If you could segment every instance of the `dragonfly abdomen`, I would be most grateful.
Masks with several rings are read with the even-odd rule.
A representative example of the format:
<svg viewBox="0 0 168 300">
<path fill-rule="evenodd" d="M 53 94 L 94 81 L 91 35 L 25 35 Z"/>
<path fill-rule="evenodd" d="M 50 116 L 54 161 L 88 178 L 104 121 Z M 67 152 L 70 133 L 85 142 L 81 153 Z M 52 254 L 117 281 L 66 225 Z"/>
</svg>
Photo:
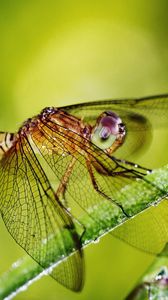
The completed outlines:
<svg viewBox="0 0 168 300">
<path fill-rule="evenodd" d="M 14 133 L 2 132 L 0 132 L 0 158 L 1 158 L 3 154 L 9 150 L 13 144 L 14 137 Z"/>
</svg>

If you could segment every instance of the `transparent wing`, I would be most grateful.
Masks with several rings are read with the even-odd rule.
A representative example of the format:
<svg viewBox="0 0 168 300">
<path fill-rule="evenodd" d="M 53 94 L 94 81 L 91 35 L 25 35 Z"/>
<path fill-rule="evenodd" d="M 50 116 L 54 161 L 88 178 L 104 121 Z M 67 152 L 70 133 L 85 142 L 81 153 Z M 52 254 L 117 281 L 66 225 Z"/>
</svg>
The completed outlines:
<svg viewBox="0 0 168 300">
<path fill-rule="evenodd" d="M 32 140 L 38 150 L 52 170 L 55 177 L 54 182 L 56 182 L 55 187 L 56 192 L 63 179 L 73 158 L 75 162 L 66 182 L 66 187 L 63 199 L 68 207 L 70 207 L 73 215 L 78 218 L 80 214 L 90 216 L 91 220 L 102 225 L 105 217 L 104 212 L 101 207 L 102 203 L 108 203 L 108 208 L 111 212 L 111 220 L 108 221 L 112 223 L 116 211 L 118 211 L 118 222 L 122 222 L 126 218 L 128 218 L 149 206 L 144 196 L 140 205 L 135 205 L 141 193 L 135 186 L 134 191 L 135 199 L 133 203 L 129 203 L 129 198 L 126 199 L 124 195 L 124 187 L 138 178 L 141 180 L 145 180 L 144 176 L 145 170 L 136 168 L 131 164 L 126 163 L 109 156 L 79 135 L 73 133 L 68 130 L 61 127 L 61 132 L 58 131 L 58 127 L 52 121 L 47 120 L 37 127 L 32 136 Z M 131 244 L 142 250 L 154 253 L 158 251 L 157 244 L 157 238 L 154 245 L 146 238 L 143 243 L 139 243 L 137 237 L 132 235 L 127 232 L 115 234 Z M 155 195 L 156 200 L 162 196 L 162 192 L 155 186 L 148 182 L 146 184 L 150 190 L 151 195 Z M 157 232 L 161 234 L 162 230 L 153 217 L 152 222 L 153 227 L 157 228 Z M 99 206 L 99 217 L 94 215 L 94 210 Z M 84 225 L 87 229 L 87 224 Z"/>
<path fill-rule="evenodd" d="M 116 112 L 120 117 L 126 126 L 127 134 L 126 140 L 121 148 L 117 150 L 116 155 L 120 158 L 127 158 L 133 153 L 138 153 L 139 155 L 140 150 L 145 150 L 150 144 L 152 136 L 152 130 L 168 126 L 168 94 L 164 95 L 154 96 L 144 98 L 134 99 L 102 100 L 98 101 L 79 104 L 68 106 L 62 108 L 67 112 L 83 119 L 87 122 L 91 124 L 95 124 L 97 117 L 104 111 L 108 111 L 108 110 Z"/>
<path fill-rule="evenodd" d="M 0 163 L 0 209 L 3 219 L 8 230 L 17 243 L 36 261 L 44 268 L 47 268 L 58 259 L 59 252 L 62 258 L 67 256 L 74 249 L 74 254 L 60 264 L 52 271 L 51 276 L 65 286 L 73 290 L 77 291 L 82 288 L 83 278 L 83 263 L 79 240 L 73 223 L 71 219 L 56 197 L 45 174 L 42 169 L 33 151 L 29 142 L 26 138 L 21 138 L 4 156 Z"/>
<path fill-rule="evenodd" d="M 143 118 L 148 120 L 152 124 L 154 128 L 168 124 L 167 112 L 168 110 L 168 94 L 163 95 L 159 95 L 140 98 L 130 99 L 122 99 L 102 100 L 79 104 L 62 107 L 62 109 L 75 116 L 83 118 L 88 122 L 95 122 L 98 116 L 102 111 L 106 111 L 110 110 L 116 112 L 125 122 L 125 118 L 129 118 L 127 119 L 134 118 L 139 115 L 141 119 L 141 122 L 143 122 Z M 135 127 L 133 126 L 132 130 Z M 138 130 L 138 127 L 135 129 Z"/>
<path fill-rule="evenodd" d="M 145 249 L 146 252 L 152 254 L 160 254 L 164 247 L 167 243 L 168 239 L 168 213 L 167 215 L 168 207 L 168 203 L 166 199 L 157 206 L 154 206 L 147 210 L 141 214 L 137 215 L 136 218 L 133 218 L 125 222 L 124 226 L 120 226 L 113 231 L 113 236 L 117 237 L 130 245 L 142 250 Z"/>
</svg>

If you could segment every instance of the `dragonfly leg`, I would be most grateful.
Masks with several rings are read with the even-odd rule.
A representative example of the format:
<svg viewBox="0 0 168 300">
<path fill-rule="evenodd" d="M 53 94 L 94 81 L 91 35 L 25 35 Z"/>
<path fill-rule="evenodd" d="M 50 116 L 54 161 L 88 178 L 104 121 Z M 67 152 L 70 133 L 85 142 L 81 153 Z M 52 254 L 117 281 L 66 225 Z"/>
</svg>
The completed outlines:
<svg viewBox="0 0 168 300">
<path fill-rule="evenodd" d="M 79 238 L 80 242 L 81 242 L 84 235 L 86 231 L 86 226 L 85 228 L 84 224 L 82 224 L 76 217 L 75 218 L 73 214 L 72 216 L 72 213 L 68 210 L 70 209 L 67 209 L 64 205 L 64 208 L 66 212 L 72 220 L 74 220 L 76 224 L 78 224 L 81 228 L 82 226 L 82 230 L 83 229 L 81 234 Z"/>
<path fill-rule="evenodd" d="M 80 237 L 80 241 L 81 241 L 86 231 L 86 229 L 84 225 L 80 222 L 79 222 L 77 218 L 72 215 L 68 207 L 68 204 L 66 200 L 65 194 L 67 187 L 69 179 L 73 169 L 74 165 L 76 161 L 76 159 L 77 158 L 73 157 L 64 174 L 62 178 L 59 186 L 56 192 L 56 196 L 63 204 L 64 208 L 69 216 L 71 217 L 71 219 L 75 220 L 76 223 L 83 229 L 82 233 Z M 62 202 L 60 199 L 62 196 Z"/>
<path fill-rule="evenodd" d="M 121 204 L 116 201 L 107 195 L 102 191 L 99 188 L 93 173 L 91 162 L 87 159 L 86 162 L 87 166 L 90 176 L 94 189 L 102 196 L 114 204 L 118 206 L 126 217 L 130 217 L 126 212 Z"/>
<path fill-rule="evenodd" d="M 152 172 L 152 170 L 148 168 L 141 166 L 138 164 L 128 161 L 124 159 L 119 159 L 117 158 L 116 160 L 117 162 L 125 164 L 131 166 L 131 167 L 143 170 L 144 172 Z M 115 160 L 114 156 L 113 159 Z M 145 175 L 147 173 L 143 174 Z"/>
<path fill-rule="evenodd" d="M 62 201 L 66 208 L 68 207 L 68 203 L 66 201 L 65 194 L 67 187 L 70 176 L 72 172 L 72 170 L 76 160 L 75 157 L 73 157 L 66 170 L 63 176 L 56 192 L 56 196 L 60 199 L 60 197 L 62 197 Z"/>
</svg>

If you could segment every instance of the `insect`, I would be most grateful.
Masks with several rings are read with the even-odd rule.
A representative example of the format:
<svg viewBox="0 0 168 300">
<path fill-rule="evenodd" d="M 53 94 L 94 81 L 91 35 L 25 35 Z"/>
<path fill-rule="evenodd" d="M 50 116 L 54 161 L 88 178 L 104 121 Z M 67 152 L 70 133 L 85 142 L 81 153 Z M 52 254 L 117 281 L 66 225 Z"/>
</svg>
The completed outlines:
<svg viewBox="0 0 168 300">
<path fill-rule="evenodd" d="M 168 272 L 167 267 L 162 267 L 157 274 L 150 274 L 150 277 L 149 275 L 144 278 L 142 283 L 141 283 L 137 286 L 135 288 L 127 297 L 126 300 L 131 300 L 141 298 L 143 299 L 144 297 L 147 299 L 157 298 L 158 299 L 166 299 L 168 293 L 167 289 L 168 281 Z"/>
<path fill-rule="evenodd" d="M 142 149 L 150 140 L 152 129 L 162 126 L 167 127 L 168 123 L 168 94 L 137 99 L 107 100 L 73 105 L 59 108 L 51 107 L 46 108 L 38 115 L 25 121 L 17 133 L 0 133 L 0 209 L 3 220 L 8 230 L 17 243 L 36 261 L 45 269 L 47 261 L 54 261 L 57 249 L 61 249 L 65 256 L 69 255 L 65 243 L 65 239 L 69 239 L 74 254 L 62 263 L 52 270 L 51 276 L 66 287 L 75 291 L 81 290 L 83 285 L 83 255 L 81 247 L 81 238 L 76 229 L 76 221 L 80 213 L 88 213 L 92 219 L 94 207 L 103 201 L 107 201 L 115 208 L 121 211 L 122 218 L 128 219 L 132 216 L 127 208 L 117 196 L 121 188 L 137 179 L 143 180 L 148 170 L 125 160 L 129 155 Z M 130 242 L 136 246 L 136 241 Z M 66 230 L 66 236 L 62 232 Z M 123 238 L 127 240 L 127 235 Z"/>
</svg>

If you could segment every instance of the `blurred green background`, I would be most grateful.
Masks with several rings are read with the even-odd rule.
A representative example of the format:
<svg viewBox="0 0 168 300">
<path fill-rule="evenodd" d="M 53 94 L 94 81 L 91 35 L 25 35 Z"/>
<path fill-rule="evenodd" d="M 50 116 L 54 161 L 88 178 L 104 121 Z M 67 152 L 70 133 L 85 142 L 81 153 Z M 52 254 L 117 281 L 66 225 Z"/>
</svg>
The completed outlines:
<svg viewBox="0 0 168 300">
<path fill-rule="evenodd" d="M 0 108 L 0 130 L 5 131 L 15 131 L 25 119 L 37 113 L 46 106 L 60 106 L 86 100 L 89 101 L 99 99 L 150 95 L 168 92 L 168 4 L 167 0 L 131 1 L 56 1 L 52 0 L 44 1 L 0 1 Z M 93 244 L 85 250 L 86 264 L 86 282 L 83 290 L 79 295 L 65 289 L 47 276 L 34 284 L 25 291 L 16 297 L 16 299 L 58 299 L 62 300 L 109 299 L 119 300 L 124 298 L 153 259 L 151 256 L 140 252 L 109 236 L 105 236 L 98 244 Z M 11 264 L 24 254 L 24 251 L 12 240 L 1 220 L 0 225 L 0 273 L 8 269 Z M 164 138 L 160 144 L 154 143 L 159 159 L 153 159 L 152 152 L 143 158 L 143 162 L 147 162 L 151 167 L 154 160 L 156 167 L 166 163 L 162 154 L 167 145 Z"/>
</svg>

